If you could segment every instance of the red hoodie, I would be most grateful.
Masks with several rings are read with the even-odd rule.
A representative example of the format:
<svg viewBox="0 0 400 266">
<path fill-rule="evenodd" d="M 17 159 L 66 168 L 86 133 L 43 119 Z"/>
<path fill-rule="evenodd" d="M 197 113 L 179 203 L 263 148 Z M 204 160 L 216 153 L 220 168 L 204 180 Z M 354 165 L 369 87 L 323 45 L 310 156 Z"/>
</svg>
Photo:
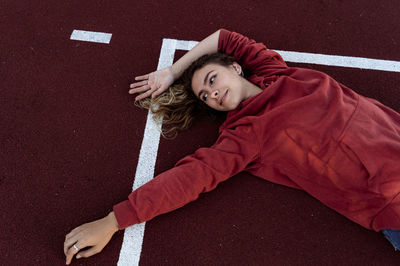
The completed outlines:
<svg viewBox="0 0 400 266">
<path fill-rule="evenodd" d="M 218 51 L 234 56 L 249 75 L 248 80 L 261 88 L 263 92 L 245 100 L 234 110 L 228 113 L 226 121 L 220 127 L 218 140 L 212 147 L 199 149 L 193 154 L 182 159 L 171 169 L 161 174 L 129 195 L 128 199 L 114 206 L 114 210 L 120 229 L 149 220 L 156 216 L 176 209 L 198 198 L 199 194 L 213 189 L 220 183 L 240 172 L 245 171 L 269 181 L 306 191 L 326 205 L 366 228 L 378 231 L 382 229 L 400 229 L 400 136 L 400 115 L 377 101 L 362 96 L 336 81 L 326 74 L 313 70 L 288 67 L 278 53 L 268 49 L 262 44 L 236 33 L 222 29 L 219 36 Z"/>
</svg>

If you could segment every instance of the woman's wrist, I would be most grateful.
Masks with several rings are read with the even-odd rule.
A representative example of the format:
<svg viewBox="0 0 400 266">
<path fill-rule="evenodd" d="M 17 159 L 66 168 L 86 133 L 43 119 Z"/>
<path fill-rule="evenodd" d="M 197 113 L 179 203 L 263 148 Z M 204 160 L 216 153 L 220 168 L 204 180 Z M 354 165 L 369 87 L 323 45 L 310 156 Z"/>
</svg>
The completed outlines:
<svg viewBox="0 0 400 266">
<path fill-rule="evenodd" d="M 170 68 L 174 81 L 180 78 L 182 75 L 183 74 L 182 67 L 180 67 L 179 62 L 177 62 L 170 67 Z"/>
<path fill-rule="evenodd" d="M 119 225 L 113 211 L 111 212 L 107 215 L 107 219 L 109 220 L 110 226 L 112 228 L 113 232 L 117 232 L 119 229 Z"/>
</svg>

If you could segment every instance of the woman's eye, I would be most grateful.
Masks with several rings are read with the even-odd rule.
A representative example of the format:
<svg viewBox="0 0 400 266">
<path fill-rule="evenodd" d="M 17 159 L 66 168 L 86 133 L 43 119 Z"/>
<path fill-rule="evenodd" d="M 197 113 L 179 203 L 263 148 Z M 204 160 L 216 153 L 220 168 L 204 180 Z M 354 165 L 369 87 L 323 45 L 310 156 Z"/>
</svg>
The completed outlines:
<svg viewBox="0 0 400 266">
<path fill-rule="evenodd" d="M 212 85 L 214 83 L 216 76 L 217 75 L 215 75 L 211 77 L 209 83 L 210 81 L 210 85 Z"/>
<path fill-rule="evenodd" d="M 203 93 L 202 98 L 203 101 L 206 101 L 207 100 L 208 94 L 207 93 Z"/>
</svg>

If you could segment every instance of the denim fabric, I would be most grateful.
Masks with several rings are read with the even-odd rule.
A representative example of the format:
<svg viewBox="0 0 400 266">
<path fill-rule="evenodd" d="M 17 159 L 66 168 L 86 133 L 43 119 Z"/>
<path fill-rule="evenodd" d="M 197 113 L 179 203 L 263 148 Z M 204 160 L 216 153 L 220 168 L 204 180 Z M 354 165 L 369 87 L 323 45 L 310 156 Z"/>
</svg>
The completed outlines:
<svg viewBox="0 0 400 266">
<path fill-rule="evenodd" d="M 400 230 L 397 230 L 385 229 L 381 231 L 384 235 L 391 243 L 395 249 L 396 251 L 400 250 Z"/>
</svg>

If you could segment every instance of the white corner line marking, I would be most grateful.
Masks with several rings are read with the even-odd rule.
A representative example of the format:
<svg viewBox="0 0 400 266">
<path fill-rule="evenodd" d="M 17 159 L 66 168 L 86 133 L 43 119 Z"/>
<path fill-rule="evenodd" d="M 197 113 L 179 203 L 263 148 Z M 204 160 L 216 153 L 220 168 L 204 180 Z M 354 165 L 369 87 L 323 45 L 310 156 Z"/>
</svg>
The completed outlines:
<svg viewBox="0 0 400 266">
<path fill-rule="evenodd" d="M 152 113 L 149 110 L 147 117 L 143 140 L 141 147 L 132 191 L 133 191 L 151 180 L 154 176 L 154 171 L 157 155 L 160 137 L 161 128 L 161 124 L 159 124 L 154 121 Z M 117 265 L 120 266 L 128 266 L 139 265 L 139 263 L 143 242 L 145 227 L 145 222 L 143 223 L 131 226 L 125 229 L 124 236 L 119 258 Z M 172 65 L 176 48 L 176 40 L 164 39 L 162 45 L 157 69 L 161 69 Z"/>
<path fill-rule="evenodd" d="M 75 30 L 72 31 L 70 38 L 72 40 L 84 41 L 89 42 L 102 43 L 109 44 L 111 39 L 112 35 L 111 33 L 95 32 L 91 31 Z"/>
<path fill-rule="evenodd" d="M 286 51 L 274 50 L 280 54 L 286 62 L 306 63 L 335 66 L 352 67 L 367 69 L 400 72 L 400 62 L 395 61 L 371 59 L 366 58 L 343 56 L 327 55 Z M 132 191 L 138 188 L 151 180 L 154 176 L 154 170 L 158 149 L 161 129 L 160 124 L 156 124 L 150 111 L 148 112 L 144 135 L 140 151 L 139 158 Z M 135 266 L 139 265 L 140 255 L 141 255 L 145 226 L 145 222 L 125 229 L 123 241 L 117 266 Z M 157 69 L 165 68 L 173 64 L 174 55 L 176 50 L 190 50 L 199 42 L 170 39 L 163 39 L 163 41 Z"/>
</svg>

